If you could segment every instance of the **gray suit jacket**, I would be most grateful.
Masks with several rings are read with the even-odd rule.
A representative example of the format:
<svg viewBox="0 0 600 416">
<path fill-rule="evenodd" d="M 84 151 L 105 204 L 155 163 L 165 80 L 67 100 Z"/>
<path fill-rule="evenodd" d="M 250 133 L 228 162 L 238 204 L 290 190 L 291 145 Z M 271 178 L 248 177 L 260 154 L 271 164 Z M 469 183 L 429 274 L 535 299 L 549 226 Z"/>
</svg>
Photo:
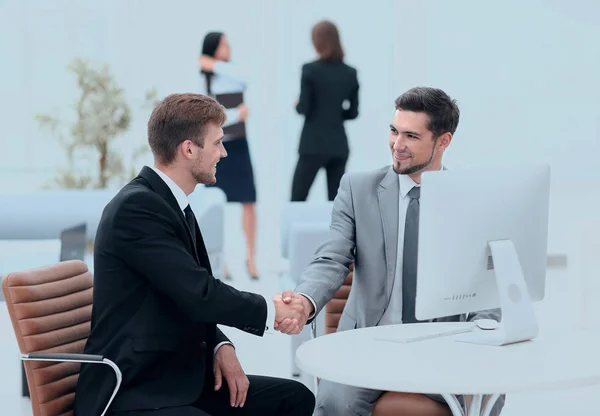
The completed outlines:
<svg viewBox="0 0 600 416">
<path fill-rule="evenodd" d="M 397 175 L 390 166 L 369 172 L 349 173 L 342 177 L 337 196 L 334 202 L 328 238 L 317 250 L 313 259 L 301 275 L 295 291 L 308 295 L 313 299 L 316 307 L 315 316 L 329 302 L 348 274 L 350 264 L 354 263 L 354 271 L 352 289 L 338 326 L 339 331 L 357 328 L 376 326 L 382 317 L 391 297 L 391 290 L 395 275 L 398 233 L 399 185 Z M 467 315 L 459 315 L 436 319 L 437 322 L 462 321 L 484 318 L 500 320 L 500 309 L 495 309 Z"/>
</svg>

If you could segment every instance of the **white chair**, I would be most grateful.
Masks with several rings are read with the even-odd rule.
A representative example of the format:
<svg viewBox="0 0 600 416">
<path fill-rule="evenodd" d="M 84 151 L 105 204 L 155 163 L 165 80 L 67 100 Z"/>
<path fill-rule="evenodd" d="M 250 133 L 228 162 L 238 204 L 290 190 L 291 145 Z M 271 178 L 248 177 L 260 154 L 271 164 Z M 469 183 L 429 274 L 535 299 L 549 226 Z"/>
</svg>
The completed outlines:
<svg viewBox="0 0 600 416">
<path fill-rule="evenodd" d="M 194 192 L 188 196 L 189 203 L 196 216 L 205 244 L 211 263 L 214 276 L 223 280 L 225 271 L 224 254 L 224 240 L 225 212 L 226 198 L 225 194 L 221 189 L 214 187 L 210 187 L 198 186 Z"/>
<path fill-rule="evenodd" d="M 281 219 L 281 256 L 289 261 L 289 269 L 280 276 L 281 290 L 293 290 L 297 284 L 299 276 L 312 259 L 316 250 L 326 239 L 329 229 L 332 206 L 332 202 L 322 203 L 290 202 L 284 206 Z M 311 328 L 307 325 L 300 334 L 292 336 L 292 376 L 297 377 L 301 376 L 301 371 L 295 362 L 295 355 L 298 347 L 304 342 L 311 338 Z M 317 327 L 323 327 L 322 314 L 316 317 Z"/>
</svg>

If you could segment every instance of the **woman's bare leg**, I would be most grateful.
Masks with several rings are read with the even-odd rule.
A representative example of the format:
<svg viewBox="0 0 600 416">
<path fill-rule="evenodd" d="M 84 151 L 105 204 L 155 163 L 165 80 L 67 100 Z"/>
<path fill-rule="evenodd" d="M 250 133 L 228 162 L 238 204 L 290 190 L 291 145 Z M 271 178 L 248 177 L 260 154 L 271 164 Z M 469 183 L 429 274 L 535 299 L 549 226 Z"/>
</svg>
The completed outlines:
<svg viewBox="0 0 600 416">
<path fill-rule="evenodd" d="M 256 220 L 255 203 L 242 203 L 243 211 L 243 216 L 242 220 L 244 233 L 245 233 L 247 249 L 247 266 L 248 272 L 253 279 L 258 279 L 258 273 L 256 268 L 255 257 L 256 224 Z"/>
</svg>

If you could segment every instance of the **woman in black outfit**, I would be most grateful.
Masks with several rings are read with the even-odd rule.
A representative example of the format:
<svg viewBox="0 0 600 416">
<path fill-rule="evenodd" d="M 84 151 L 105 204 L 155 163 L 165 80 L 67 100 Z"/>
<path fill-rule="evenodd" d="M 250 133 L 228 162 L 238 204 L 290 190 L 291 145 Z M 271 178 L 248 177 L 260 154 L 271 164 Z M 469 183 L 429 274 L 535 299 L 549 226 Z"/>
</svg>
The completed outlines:
<svg viewBox="0 0 600 416">
<path fill-rule="evenodd" d="M 227 36 L 220 32 L 210 32 L 204 38 L 200 60 L 201 77 L 200 92 L 212 96 L 225 107 L 227 116 L 223 128 L 224 137 L 223 144 L 227 152 L 228 156 L 220 161 L 217 167 L 216 182 L 213 186 L 221 188 L 226 195 L 228 202 L 242 203 L 242 223 L 247 245 L 246 264 L 247 270 L 253 280 L 258 278 L 255 260 L 256 220 L 255 205 L 257 197 L 253 170 L 246 133 L 246 120 L 248 116 L 248 108 L 244 100 L 246 85 L 244 74 L 244 68 L 230 62 L 231 49 Z M 225 270 L 225 277 L 230 278 L 229 273 Z"/>
<path fill-rule="evenodd" d="M 344 55 L 337 28 L 334 24 L 328 21 L 321 21 L 312 28 L 312 42 L 318 54 L 318 59 L 304 65 L 302 69 L 300 98 L 296 106 L 297 113 L 306 116 L 300 139 L 299 156 L 293 179 L 291 201 L 305 201 L 315 178 L 320 168 L 325 168 L 327 175 L 328 197 L 330 201 L 335 198 L 349 155 L 349 147 L 343 121 L 354 119 L 358 116 L 358 98 L 359 86 L 356 70 L 343 62 Z M 350 103 L 344 108 L 346 102 Z"/>
</svg>

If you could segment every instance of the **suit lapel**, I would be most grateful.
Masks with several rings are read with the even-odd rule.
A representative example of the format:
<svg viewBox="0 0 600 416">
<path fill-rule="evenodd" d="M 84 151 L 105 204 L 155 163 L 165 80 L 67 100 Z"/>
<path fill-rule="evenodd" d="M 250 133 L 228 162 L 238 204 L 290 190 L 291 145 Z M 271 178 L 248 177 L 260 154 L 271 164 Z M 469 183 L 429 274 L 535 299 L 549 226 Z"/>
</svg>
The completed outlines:
<svg viewBox="0 0 600 416">
<path fill-rule="evenodd" d="M 384 237 L 384 242 L 387 274 L 386 285 L 387 304 L 391 295 L 391 291 L 396 271 L 397 245 L 398 241 L 399 199 L 399 186 L 397 174 L 390 168 L 380 184 L 378 191 L 378 198 Z"/>
<path fill-rule="evenodd" d="M 171 206 L 178 216 L 187 233 L 189 243 L 192 248 L 191 253 L 199 264 L 201 264 L 198 252 L 198 248 L 194 245 L 191 232 L 193 232 L 188 225 L 185 216 L 178 203 L 175 197 L 167 185 L 151 168 L 144 166 L 138 176 L 146 180 L 152 189 L 157 193 Z M 199 236 L 199 231 L 195 234 Z M 201 238 L 202 244 L 204 248 L 204 244 Z"/>
</svg>

